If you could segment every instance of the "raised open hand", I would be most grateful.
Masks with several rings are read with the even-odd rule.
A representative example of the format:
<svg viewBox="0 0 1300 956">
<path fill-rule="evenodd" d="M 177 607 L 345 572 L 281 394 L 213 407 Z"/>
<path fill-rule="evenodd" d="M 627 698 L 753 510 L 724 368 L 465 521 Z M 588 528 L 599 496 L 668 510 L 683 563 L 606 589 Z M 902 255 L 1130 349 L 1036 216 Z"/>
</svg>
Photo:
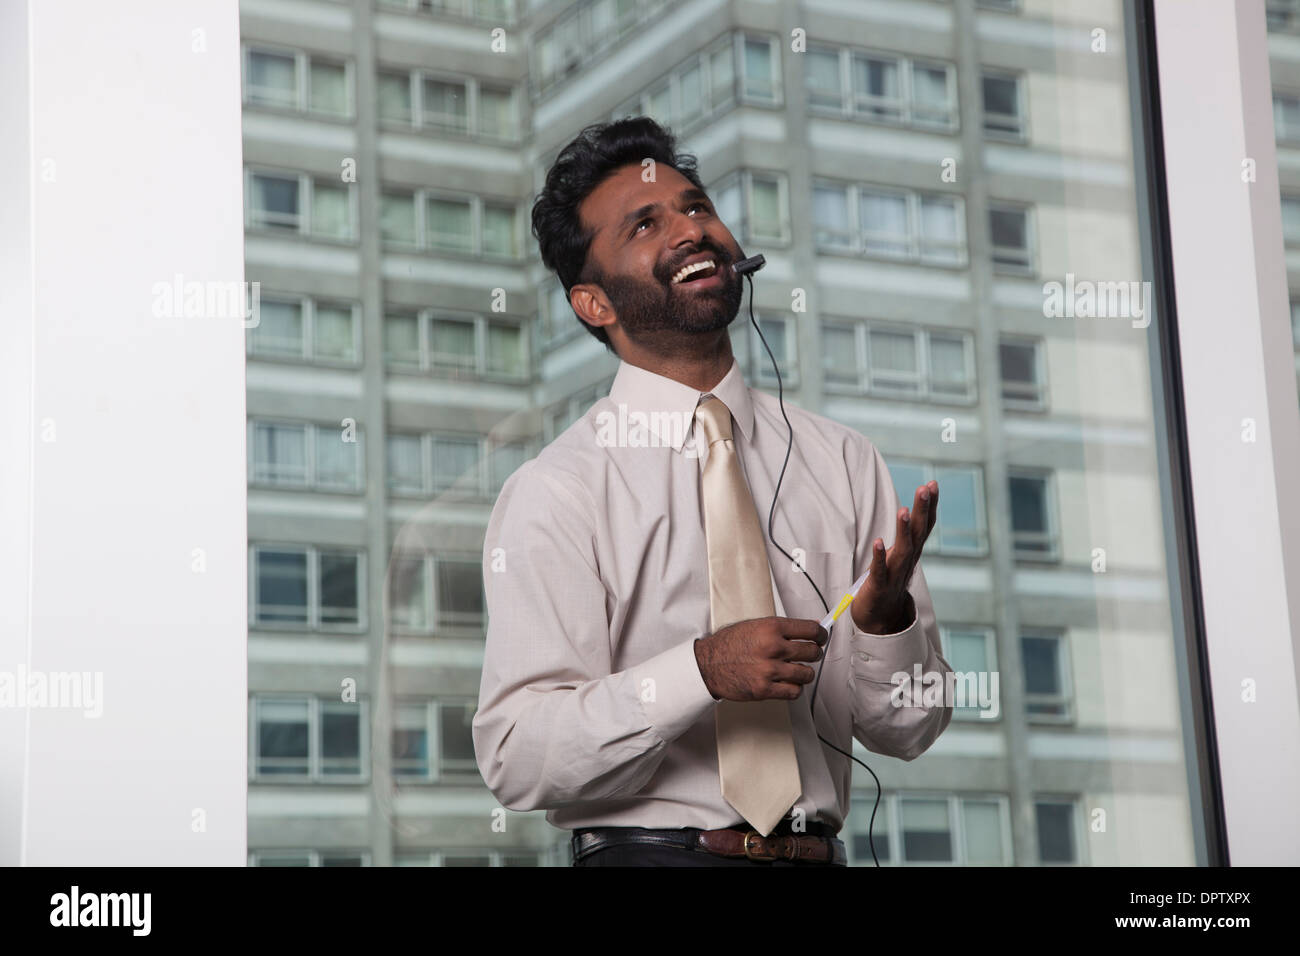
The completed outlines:
<svg viewBox="0 0 1300 956">
<path fill-rule="evenodd" d="M 919 561 L 924 544 L 936 522 L 939 492 L 937 482 L 932 480 L 917 488 L 912 510 L 901 506 L 896 517 L 897 527 L 894 545 L 886 551 L 881 537 L 874 540 L 870 574 L 855 596 L 849 610 L 855 623 L 864 633 L 891 634 L 907 629 L 915 618 L 915 607 L 908 589 L 913 571 Z"/>
</svg>

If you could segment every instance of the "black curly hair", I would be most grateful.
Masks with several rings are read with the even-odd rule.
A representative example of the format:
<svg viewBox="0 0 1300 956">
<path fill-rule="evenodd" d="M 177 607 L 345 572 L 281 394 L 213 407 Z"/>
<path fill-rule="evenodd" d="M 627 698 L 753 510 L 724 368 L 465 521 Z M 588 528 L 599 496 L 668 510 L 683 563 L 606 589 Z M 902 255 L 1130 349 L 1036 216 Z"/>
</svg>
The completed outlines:
<svg viewBox="0 0 1300 956">
<path fill-rule="evenodd" d="M 604 280 L 598 267 L 588 265 L 588 255 L 595 231 L 583 228 L 578 209 L 583 200 L 617 169 L 630 164 L 640 165 L 646 157 L 675 169 L 701 191 L 704 187 L 698 175 L 696 156 L 676 151 L 676 135 L 647 116 L 628 117 L 609 123 L 588 125 L 560 151 L 532 208 L 532 233 L 537 240 L 544 265 L 556 273 L 568 297 L 573 284 L 585 283 L 599 284 Z M 604 329 L 577 320 L 612 353 L 613 348 Z"/>
</svg>

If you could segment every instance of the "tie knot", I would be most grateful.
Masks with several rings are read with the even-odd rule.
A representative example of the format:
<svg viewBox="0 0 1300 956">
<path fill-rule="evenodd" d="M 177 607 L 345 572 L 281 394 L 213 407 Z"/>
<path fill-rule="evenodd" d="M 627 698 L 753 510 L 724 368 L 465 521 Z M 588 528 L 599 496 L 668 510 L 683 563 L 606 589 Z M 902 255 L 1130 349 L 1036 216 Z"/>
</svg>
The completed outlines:
<svg viewBox="0 0 1300 956">
<path fill-rule="evenodd" d="M 716 396 L 710 396 L 697 405 L 695 417 L 703 427 L 707 443 L 710 447 L 720 440 L 733 440 L 731 413 L 727 406 Z"/>
</svg>

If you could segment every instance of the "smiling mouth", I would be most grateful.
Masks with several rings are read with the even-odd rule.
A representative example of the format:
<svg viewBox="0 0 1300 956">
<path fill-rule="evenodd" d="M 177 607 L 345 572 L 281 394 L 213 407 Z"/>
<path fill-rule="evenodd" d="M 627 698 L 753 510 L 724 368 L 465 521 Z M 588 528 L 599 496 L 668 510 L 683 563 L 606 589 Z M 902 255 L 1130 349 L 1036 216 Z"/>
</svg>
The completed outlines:
<svg viewBox="0 0 1300 956">
<path fill-rule="evenodd" d="M 721 258 L 715 257 L 682 268 L 675 274 L 670 282 L 672 286 L 693 285 L 701 285 L 714 287 L 721 284 L 722 276 Z"/>
</svg>

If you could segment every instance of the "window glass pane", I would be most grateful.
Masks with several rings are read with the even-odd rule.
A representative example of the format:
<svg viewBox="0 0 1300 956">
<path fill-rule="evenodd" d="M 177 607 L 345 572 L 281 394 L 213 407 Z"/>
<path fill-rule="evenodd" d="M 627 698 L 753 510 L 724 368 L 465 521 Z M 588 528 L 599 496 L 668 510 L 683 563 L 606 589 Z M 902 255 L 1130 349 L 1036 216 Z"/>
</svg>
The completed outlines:
<svg viewBox="0 0 1300 956">
<path fill-rule="evenodd" d="M 260 298 L 258 305 L 258 322 L 250 330 L 253 351 L 258 354 L 301 357 L 303 353 L 302 303 Z"/>
<path fill-rule="evenodd" d="M 977 551 L 984 549 L 983 514 L 976 472 L 966 468 L 937 468 L 935 474 L 940 490 L 940 505 L 936 525 L 941 547 L 948 550 Z M 910 507 L 916 485 L 912 485 L 905 503 Z"/>
<path fill-rule="evenodd" d="M 515 129 L 513 100 L 511 91 L 480 87 L 478 106 L 479 132 L 484 135 L 501 138 L 509 138 L 514 136 Z"/>
<path fill-rule="evenodd" d="M 934 197 L 923 197 L 920 201 L 920 233 L 922 254 L 931 261 L 957 263 L 961 261 L 961 250 L 964 243 L 959 230 L 956 200 Z"/>
<path fill-rule="evenodd" d="M 984 110 L 984 129 L 989 132 L 1019 134 L 1021 130 L 1020 112 L 1017 81 L 1012 77 L 992 76 L 986 74 L 982 78 L 982 90 Z"/>
<path fill-rule="evenodd" d="M 446 489 L 454 485 L 463 488 L 477 490 L 477 465 L 479 454 L 479 444 L 476 440 L 435 437 L 433 444 L 433 479 L 435 489 Z"/>
<path fill-rule="evenodd" d="M 388 478 L 390 490 L 419 493 L 423 490 L 423 467 L 422 444 L 420 437 L 415 435 L 388 435 L 387 440 L 387 450 Z"/>
<path fill-rule="evenodd" d="M 855 107 L 863 115 L 874 118 L 895 120 L 902 117 L 901 100 L 897 62 L 865 57 L 855 54 L 852 59 L 852 76 Z"/>
<path fill-rule="evenodd" d="M 1281 200 L 1282 223 L 1284 239 L 1287 244 L 1295 244 L 1300 243 L 1300 198 L 1295 197 L 1283 196 Z"/>
<path fill-rule="evenodd" d="M 285 551 L 267 549 L 256 551 L 257 594 L 256 623 L 282 622 L 307 623 L 307 557 L 304 551 Z"/>
<path fill-rule="evenodd" d="M 809 102 L 813 104 L 839 107 L 842 101 L 839 58 L 838 52 L 810 50 L 805 55 L 806 81 L 809 92 Z"/>
<path fill-rule="evenodd" d="M 292 108 L 297 108 L 296 58 L 290 54 L 277 54 L 265 52 L 250 51 L 248 55 L 246 89 L 247 101 L 252 104 Z"/>
<path fill-rule="evenodd" d="M 952 121 L 952 105 L 949 94 L 946 68 L 913 65 L 912 74 L 913 120 L 943 125 Z"/>
<path fill-rule="evenodd" d="M 320 559 L 321 624 L 356 624 L 359 620 L 358 585 L 358 559 L 356 554 L 322 552 Z"/>
<path fill-rule="evenodd" d="M 816 241 L 820 244 L 841 247 L 849 247 L 852 243 L 848 204 L 845 189 L 827 186 L 817 186 L 814 190 L 814 204 L 813 213 Z"/>
<path fill-rule="evenodd" d="M 360 724 L 360 712 L 357 704 L 335 703 L 321 706 L 321 772 L 325 775 L 358 775 L 361 769 L 360 759 L 361 749 Z"/>
<path fill-rule="evenodd" d="M 980 801 L 966 800 L 962 802 L 965 841 L 965 865 L 998 865 L 1003 862 L 1001 820 L 1001 814 L 997 803 Z"/>
<path fill-rule="evenodd" d="M 772 73 L 772 56 L 771 47 L 767 40 L 746 39 L 744 43 L 745 91 L 748 96 L 769 100 L 775 97 Z"/>
<path fill-rule="evenodd" d="M 257 705 L 258 723 L 258 747 L 257 770 L 259 775 L 304 776 L 309 772 L 308 711 L 309 703 L 305 701 L 258 701 Z"/>
<path fill-rule="evenodd" d="M 401 776 L 427 777 L 429 772 L 429 741 L 427 723 L 427 711 L 424 705 L 409 705 L 396 708 L 394 715 L 394 728 L 392 734 L 392 756 L 394 774 Z"/>
<path fill-rule="evenodd" d="M 1021 644 L 1026 690 L 1032 694 L 1059 695 L 1062 691 L 1058 656 L 1059 642 L 1053 638 L 1039 637 L 1022 637 Z"/>
<path fill-rule="evenodd" d="M 345 68 L 343 64 L 324 62 L 313 60 L 310 67 L 310 101 L 309 106 L 313 111 L 345 116 L 349 111 Z"/>
<path fill-rule="evenodd" d="M 380 197 L 380 232 L 384 241 L 412 246 L 417 244 L 414 194 L 387 192 Z"/>
<path fill-rule="evenodd" d="M 410 314 L 390 314 L 385 317 L 385 341 L 386 359 L 390 364 L 420 367 L 419 329 L 417 316 Z"/>
<path fill-rule="evenodd" d="M 918 370 L 918 364 L 915 335 L 909 332 L 894 332 L 871 328 L 869 338 L 873 387 L 915 390 Z"/>
<path fill-rule="evenodd" d="M 477 562 L 456 561 L 448 559 L 440 559 L 437 563 L 437 590 L 439 626 L 446 627 L 481 625 L 483 612 L 482 589 L 482 569 Z"/>
<path fill-rule="evenodd" d="M 256 423 L 254 427 L 254 479 L 259 482 L 290 485 L 305 485 L 307 481 L 306 428 L 300 425 L 283 425 Z"/>
<path fill-rule="evenodd" d="M 472 241 L 470 206 L 468 201 L 431 198 L 427 201 L 426 224 L 427 241 L 433 248 L 465 251 L 471 251 Z"/>
<path fill-rule="evenodd" d="M 1041 802 L 1036 805 L 1036 819 L 1040 861 L 1044 863 L 1068 863 L 1077 862 L 1073 825 L 1073 808 L 1070 804 Z"/>
<path fill-rule="evenodd" d="M 415 629 L 427 629 L 430 625 L 427 562 L 422 558 L 395 558 L 390 568 L 390 611 L 392 625 Z"/>
<path fill-rule="evenodd" d="M 475 368 L 475 342 L 474 323 L 468 321 L 435 319 L 431 324 L 430 340 L 431 362 L 436 368 L 471 369 Z"/>
<path fill-rule="evenodd" d="M 357 358 L 352 306 L 346 305 L 335 305 L 316 302 L 314 313 L 314 353 L 317 358 L 322 359 L 344 361 L 351 361 Z"/>
<path fill-rule="evenodd" d="M 903 858 L 909 862 L 951 862 L 953 858 L 948 805 L 947 801 L 908 799 L 901 802 Z"/>
<path fill-rule="evenodd" d="M 330 185 L 318 181 L 314 184 L 313 195 L 312 230 L 315 235 L 338 239 L 349 239 L 352 234 L 350 208 L 348 193 L 345 187 Z"/>
<path fill-rule="evenodd" d="M 825 381 L 855 385 L 859 384 L 859 367 L 856 349 L 856 333 L 852 327 L 832 326 L 823 326 L 822 333 L 823 355 L 823 370 Z"/>
<path fill-rule="evenodd" d="M 762 237 L 780 237 L 782 231 L 781 222 L 782 218 L 779 197 L 779 187 L 777 182 L 754 178 L 751 188 L 751 196 L 753 211 L 752 223 L 755 236 Z"/>
<path fill-rule="evenodd" d="M 897 496 L 901 506 L 910 508 L 915 496 L 916 489 L 926 482 L 928 477 L 924 468 L 920 465 L 887 460 L 887 467 L 893 479 Z M 943 513 L 947 507 L 947 485 L 940 483 L 941 501 L 939 523 L 943 521 Z"/>
<path fill-rule="evenodd" d="M 299 185 L 297 177 L 289 177 L 255 173 L 253 177 L 253 224 L 288 231 L 297 231 L 299 227 Z"/>
<path fill-rule="evenodd" d="M 341 428 L 318 428 L 316 449 L 317 457 L 316 484 L 322 489 L 347 491 L 359 489 L 360 449 L 360 440 L 353 430 L 345 431 Z"/>
<path fill-rule="evenodd" d="M 515 242 L 515 211 L 513 207 L 504 207 L 485 204 L 483 208 L 483 251 L 490 254 L 513 257 L 518 254 Z"/>
<path fill-rule="evenodd" d="M 712 106 L 715 110 L 730 104 L 734 99 L 734 71 L 732 47 L 728 44 L 710 55 L 710 82 Z"/>
<path fill-rule="evenodd" d="M 961 337 L 931 333 L 929 337 L 929 356 L 930 362 L 931 388 L 935 396 L 964 397 L 970 392 L 970 382 L 967 368 L 965 339 Z"/>
<path fill-rule="evenodd" d="M 879 193 L 864 190 L 860 195 L 860 217 L 866 249 L 873 253 L 894 256 L 906 256 L 909 250 L 907 204 L 906 197 L 897 194 Z"/>
<path fill-rule="evenodd" d="M 452 131 L 464 131 L 468 130 L 466 93 L 464 82 L 450 82 L 425 78 L 423 88 L 423 112 L 425 125 Z"/>
<path fill-rule="evenodd" d="M 493 488 L 499 490 L 506 480 L 528 458 L 526 446 L 518 443 L 509 443 L 496 446 L 491 450 L 489 458 Z"/>
<path fill-rule="evenodd" d="M 403 73 L 380 73 L 378 80 L 378 116 L 383 120 L 405 123 L 410 123 L 412 119 L 412 110 L 409 74 Z"/>
<path fill-rule="evenodd" d="M 444 772 L 459 772 L 474 771 L 476 767 L 471 730 L 471 724 L 475 710 L 474 705 L 461 705 L 443 704 L 440 709 L 440 723 L 441 767 Z"/>
<path fill-rule="evenodd" d="M 1015 536 L 1015 548 L 1022 552 L 1047 552 L 1051 550 L 1051 543 L 1048 539 L 1050 530 L 1047 507 L 1047 489 L 1045 480 L 1038 477 L 1013 475 L 1009 477 L 1012 528 Z"/>
</svg>

